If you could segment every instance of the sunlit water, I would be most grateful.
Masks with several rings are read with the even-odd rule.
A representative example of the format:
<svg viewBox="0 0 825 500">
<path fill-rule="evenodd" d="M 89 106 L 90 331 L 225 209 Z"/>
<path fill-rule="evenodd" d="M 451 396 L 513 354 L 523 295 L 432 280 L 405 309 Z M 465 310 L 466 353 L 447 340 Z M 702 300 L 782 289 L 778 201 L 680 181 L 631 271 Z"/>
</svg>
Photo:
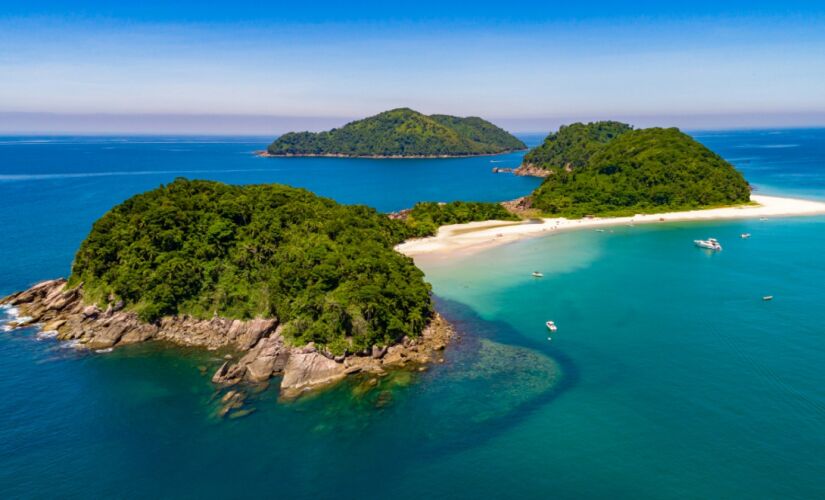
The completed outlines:
<svg viewBox="0 0 825 500">
<path fill-rule="evenodd" d="M 394 373 L 370 389 L 367 378 L 355 378 L 329 391 L 289 404 L 279 403 L 273 388 L 252 397 L 253 414 L 237 420 L 220 420 L 209 375 L 222 360 L 220 354 L 155 345 L 134 346 L 105 354 L 81 354 L 31 330 L 0 334 L 0 489 L 7 497 L 170 496 L 205 497 L 251 495 L 314 498 L 652 497 L 659 498 L 813 498 L 825 492 L 825 308 L 825 217 L 621 227 L 605 232 L 570 232 L 504 246 L 458 260 L 420 259 L 444 312 L 463 334 L 447 351 L 446 362 L 420 374 Z M 249 155 L 266 140 L 146 138 L 114 140 L 7 138 L 0 141 L 0 190 L 4 204 L 0 293 L 8 293 L 38 280 L 67 274 L 72 254 L 94 220 L 116 202 L 181 175 L 236 183 L 287 182 L 337 199 L 394 211 L 421 199 L 508 199 L 527 193 L 538 181 L 490 173 L 492 159 L 518 163 L 518 155 L 445 161 L 267 160 Z M 697 133 L 698 138 L 734 162 L 762 192 L 825 197 L 825 130 L 787 130 L 771 132 Z M 726 248 L 716 255 L 692 247 L 692 239 L 717 236 Z M 550 341 L 543 322 L 554 319 L 560 328 Z M 533 270 L 542 270 L 544 279 L 531 278 Z"/>
</svg>

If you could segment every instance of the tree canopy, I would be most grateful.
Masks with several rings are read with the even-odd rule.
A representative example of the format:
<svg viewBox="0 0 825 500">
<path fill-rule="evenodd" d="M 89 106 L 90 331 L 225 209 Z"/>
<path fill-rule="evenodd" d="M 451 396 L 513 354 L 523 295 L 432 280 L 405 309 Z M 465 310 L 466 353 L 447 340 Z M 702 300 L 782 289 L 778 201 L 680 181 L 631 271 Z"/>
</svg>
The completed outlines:
<svg viewBox="0 0 825 500">
<path fill-rule="evenodd" d="M 740 172 L 722 158 L 676 128 L 651 128 L 625 132 L 594 150 L 586 162 L 574 169 L 551 167 L 551 173 L 531 196 L 533 206 L 549 214 L 576 217 L 587 215 L 628 215 L 736 204 L 749 202 L 750 188 Z"/>
<path fill-rule="evenodd" d="M 186 314 L 206 319 L 216 315 L 229 318 L 276 317 L 285 325 L 285 334 L 301 343 L 313 341 L 335 352 L 394 342 L 405 336 L 418 336 L 433 312 L 429 286 L 412 260 L 394 251 L 392 247 L 413 233 L 409 226 L 363 206 L 345 206 L 303 190 L 281 185 L 232 186 L 216 182 L 180 180 L 133 197 L 110 210 L 97 221 L 76 255 L 69 284 L 82 284 L 86 298 L 101 303 L 115 296 L 149 322 L 165 315 Z"/>
<path fill-rule="evenodd" d="M 426 236 L 433 235 L 440 226 L 478 221 L 495 220 L 515 221 L 521 218 L 509 212 L 500 203 L 474 202 L 466 202 L 456 201 L 448 203 L 422 202 L 415 204 L 405 220 L 411 231 L 410 236 Z"/>
<path fill-rule="evenodd" d="M 493 154 L 526 149 L 524 143 L 504 130 L 480 118 L 474 117 L 463 118 L 445 115 L 434 115 L 428 116 L 407 108 L 400 108 L 381 113 L 377 115 L 350 123 L 340 128 L 318 133 L 306 132 L 290 132 L 278 138 L 267 148 L 268 154 L 285 156 L 336 155 L 352 157 L 372 157 L 393 156 L 404 157 L 433 156 L 460 156 Z"/>
<path fill-rule="evenodd" d="M 629 125 L 615 121 L 601 121 L 586 124 L 576 123 L 560 127 L 558 132 L 549 134 L 542 144 L 526 154 L 523 159 L 523 164 L 547 169 L 564 167 L 575 168 L 586 165 L 592 154 L 599 150 L 602 146 L 617 137 L 634 129 Z"/>
</svg>

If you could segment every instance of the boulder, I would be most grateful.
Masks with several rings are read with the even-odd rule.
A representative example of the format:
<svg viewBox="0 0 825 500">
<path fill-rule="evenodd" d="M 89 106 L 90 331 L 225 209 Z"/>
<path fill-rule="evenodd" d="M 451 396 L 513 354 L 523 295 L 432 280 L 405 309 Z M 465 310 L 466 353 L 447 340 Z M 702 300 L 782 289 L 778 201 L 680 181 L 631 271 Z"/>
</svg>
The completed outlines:
<svg viewBox="0 0 825 500">
<path fill-rule="evenodd" d="M 90 305 L 85 307 L 84 307 L 81 314 L 84 319 L 92 319 L 97 317 L 101 312 L 99 308 L 95 305 Z"/>
<path fill-rule="evenodd" d="M 234 329 L 237 337 L 236 343 L 239 350 L 248 350 L 258 343 L 261 338 L 266 336 L 275 329 L 278 323 L 276 319 L 262 319 L 258 318 L 242 323 L 242 327 L 236 327 L 235 321 L 230 327 L 229 332 L 230 339 Z"/>
<path fill-rule="evenodd" d="M 407 355 L 404 347 L 400 345 L 396 345 L 389 348 L 386 354 L 383 359 L 383 363 L 386 365 L 399 364 L 403 364 L 406 360 Z"/>
<path fill-rule="evenodd" d="M 42 328 L 42 331 L 56 331 L 68 321 L 64 319 L 60 319 L 45 323 Z"/>
<path fill-rule="evenodd" d="M 140 325 L 129 328 L 121 338 L 119 344 L 132 344 L 146 341 L 154 338 L 157 328 L 150 325 Z"/>
<path fill-rule="evenodd" d="M 291 353 L 284 369 L 284 374 L 281 384 L 281 396 L 287 398 L 296 397 L 305 391 L 321 387 L 338 381 L 345 377 L 345 370 L 344 366 L 315 352 L 306 353 L 301 350 L 296 350 Z"/>
<path fill-rule="evenodd" d="M 215 373 L 211 379 L 213 383 L 224 385 L 232 385 L 241 381 L 246 371 L 246 367 L 241 365 L 232 365 L 228 362 L 224 362 Z"/>
</svg>

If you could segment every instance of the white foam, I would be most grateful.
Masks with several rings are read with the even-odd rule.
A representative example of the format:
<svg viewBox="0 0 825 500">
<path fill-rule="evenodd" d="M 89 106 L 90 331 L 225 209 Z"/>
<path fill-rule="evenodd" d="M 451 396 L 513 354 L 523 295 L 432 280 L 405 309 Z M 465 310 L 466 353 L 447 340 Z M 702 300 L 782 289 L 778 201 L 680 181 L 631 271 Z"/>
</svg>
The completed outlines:
<svg viewBox="0 0 825 500">
<path fill-rule="evenodd" d="M 83 347 L 82 343 L 78 340 L 70 340 L 59 344 L 61 348 L 70 349 L 80 349 Z"/>
<path fill-rule="evenodd" d="M 54 339 L 58 334 L 59 333 L 55 330 L 48 330 L 44 331 L 41 331 L 36 334 L 36 338 L 40 340 L 49 339 Z"/>
<path fill-rule="evenodd" d="M 19 316 L 19 309 L 16 307 L 6 304 L 2 306 L 2 307 L 8 317 L 15 319 Z"/>
</svg>

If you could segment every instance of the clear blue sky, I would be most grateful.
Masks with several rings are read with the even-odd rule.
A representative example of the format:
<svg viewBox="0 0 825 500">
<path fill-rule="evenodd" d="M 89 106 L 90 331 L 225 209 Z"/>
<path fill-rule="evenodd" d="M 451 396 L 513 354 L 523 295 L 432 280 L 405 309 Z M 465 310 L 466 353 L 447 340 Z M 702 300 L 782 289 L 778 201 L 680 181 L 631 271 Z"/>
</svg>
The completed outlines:
<svg viewBox="0 0 825 500">
<path fill-rule="evenodd" d="M 18 2 L 0 7 L 0 132 L 53 131 L 149 131 L 275 133 L 292 128 L 320 128 L 402 105 L 422 111 L 484 116 L 517 131 L 546 131 L 565 121 L 605 118 L 625 119 L 640 125 L 679 125 L 687 127 L 715 127 L 825 124 L 825 2 L 673 2 L 357 2 L 143 2 L 132 5 L 102 2 Z"/>
</svg>

